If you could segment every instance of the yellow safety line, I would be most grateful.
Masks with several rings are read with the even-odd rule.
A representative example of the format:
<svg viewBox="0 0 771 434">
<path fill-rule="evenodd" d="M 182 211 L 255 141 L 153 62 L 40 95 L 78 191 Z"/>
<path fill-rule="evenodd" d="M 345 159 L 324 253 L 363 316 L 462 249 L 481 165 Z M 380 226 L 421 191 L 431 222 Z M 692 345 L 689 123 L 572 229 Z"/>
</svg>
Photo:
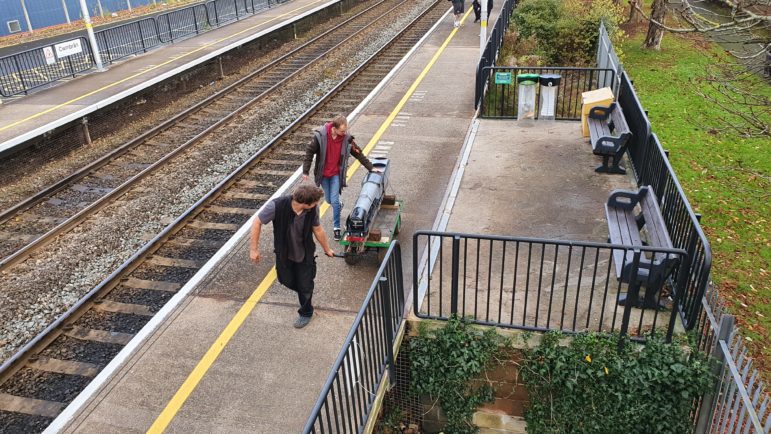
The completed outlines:
<svg viewBox="0 0 771 434">
<path fill-rule="evenodd" d="M 0 128 L 0 132 L 54 111 L 100 92 L 164 66 L 168 64 L 214 45 L 222 42 L 247 32 L 288 15 L 327 0 L 315 0 L 315 1 L 287 12 L 243 30 L 207 44 L 188 52 L 174 57 L 160 64 L 154 66 L 135 74 L 109 84 L 63 103 L 37 113 L 26 118 L 22 119 Z"/>
<path fill-rule="evenodd" d="M 277 276 L 274 266 L 232 319 L 193 370 L 148 430 L 147 434 L 159 434 L 164 431 L 221 353 L 255 307 L 267 290 L 274 282 Z M 384 121 L 373 137 L 362 151 L 368 154 L 419 85 L 457 32 L 456 27 L 446 39 L 391 113 Z M 356 160 L 351 166 L 346 174 L 346 179 L 350 180 L 359 164 Z M 320 213 L 322 217 L 329 208 L 329 204 L 325 203 L 320 208 Z M 465 21 L 470 11 L 463 16 L 461 22 Z"/>
</svg>

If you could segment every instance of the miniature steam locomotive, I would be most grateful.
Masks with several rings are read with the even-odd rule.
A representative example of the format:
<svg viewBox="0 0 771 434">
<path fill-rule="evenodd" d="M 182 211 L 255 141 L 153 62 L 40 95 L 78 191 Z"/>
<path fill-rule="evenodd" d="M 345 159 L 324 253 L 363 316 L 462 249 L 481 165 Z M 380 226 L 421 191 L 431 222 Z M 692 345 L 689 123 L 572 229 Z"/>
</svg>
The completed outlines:
<svg viewBox="0 0 771 434">
<path fill-rule="evenodd" d="M 354 264 L 357 260 L 359 255 L 369 249 L 377 249 L 380 254 L 385 253 L 393 236 L 398 233 L 401 223 L 401 217 L 402 202 L 395 199 L 395 197 L 386 195 L 390 170 L 388 158 L 373 158 L 372 161 L 375 171 L 369 172 L 362 181 L 361 191 L 353 209 L 346 220 L 346 228 L 341 243 L 345 248 L 345 258 L 347 263 Z"/>
</svg>

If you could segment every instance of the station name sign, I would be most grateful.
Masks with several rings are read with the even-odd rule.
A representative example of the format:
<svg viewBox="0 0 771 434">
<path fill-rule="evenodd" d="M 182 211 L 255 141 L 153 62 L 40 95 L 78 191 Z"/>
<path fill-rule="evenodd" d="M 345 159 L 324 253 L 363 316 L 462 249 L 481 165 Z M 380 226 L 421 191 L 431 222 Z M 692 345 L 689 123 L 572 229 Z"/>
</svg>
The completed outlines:
<svg viewBox="0 0 771 434">
<path fill-rule="evenodd" d="M 54 47 L 57 58 L 61 58 L 81 53 L 83 51 L 81 41 L 80 39 L 76 39 L 53 45 Z"/>
</svg>

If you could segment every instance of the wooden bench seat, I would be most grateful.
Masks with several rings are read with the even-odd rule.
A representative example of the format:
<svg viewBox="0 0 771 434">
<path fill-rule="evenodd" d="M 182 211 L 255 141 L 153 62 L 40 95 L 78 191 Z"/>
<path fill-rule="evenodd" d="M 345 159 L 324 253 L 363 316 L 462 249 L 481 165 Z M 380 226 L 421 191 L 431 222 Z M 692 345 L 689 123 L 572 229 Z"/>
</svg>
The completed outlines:
<svg viewBox="0 0 771 434">
<path fill-rule="evenodd" d="M 625 170 L 620 164 L 621 159 L 627 148 L 627 143 L 632 134 L 627 123 L 620 106 L 614 102 L 609 107 L 599 106 L 590 109 L 587 120 L 590 134 L 590 139 L 594 154 L 603 156 L 603 163 L 594 170 L 597 172 L 624 174 Z M 611 167 L 608 165 L 612 156 L 613 160 Z"/>
<path fill-rule="evenodd" d="M 656 196 L 651 187 L 645 186 L 636 191 L 616 190 L 612 192 L 605 206 L 606 215 L 608 222 L 610 243 L 628 246 L 645 246 L 672 249 L 673 245 L 662 216 Z M 639 260 L 638 268 L 634 266 L 634 249 L 625 250 L 616 249 L 613 253 L 617 278 L 630 285 L 628 295 L 619 299 L 619 304 L 624 305 L 627 299 L 631 301 L 634 307 L 659 308 L 656 296 L 679 261 L 679 256 L 671 253 L 657 253 L 642 251 Z M 638 293 L 641 286 L 646 288 L 644 300 L 641 304 Z M 646 240 L 643 242 L 643 232 Z"/>
</svg>

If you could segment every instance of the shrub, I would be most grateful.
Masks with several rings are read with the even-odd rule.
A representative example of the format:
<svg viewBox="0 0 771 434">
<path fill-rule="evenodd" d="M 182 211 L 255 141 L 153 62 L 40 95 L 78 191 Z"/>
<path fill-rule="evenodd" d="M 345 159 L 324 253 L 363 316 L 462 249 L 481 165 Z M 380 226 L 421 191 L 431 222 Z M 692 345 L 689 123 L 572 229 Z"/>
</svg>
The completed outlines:
<svg viewBox="0 0 771 434">
<path fill-rule="evenodd" d="M 560 65 L 589 65 L 594 63 L 597 46 L 599 24 L 604 21 L 614 45 L 618 46 L 623 35 L 619 28 L 619 24 L 623 17 L 623 8 L 610 0 L 594 0 L 590 2 L 583 0 L 523 0 L 513 12 L 512 23 L 519 38 L 517 45 L 526 46 L 525 41 L 532 40 L 535 44 L 534 52 L 521 54 L 536 54 L 542 56 L 548 64 L 555 66 Z"/>
<path fill-rule="evenodd" d="M 530 405 L 525 411 L 528 433 L 570 433 L 625 434 L 637 432 L 686 434 L 693 431 L 689 416 L 694 400 L 712 387 L 713 380 L 708 359 L 702 353 L 685 351 L 676 343 L 668 344 L 658 337 L 653 337 L 642 347 L 625 340 L 622 349 L 618 348 L 619 337 L 615 335 L 590 333 L 576 335 L 568 346 L 561 346 L 559 341 L 564 337 L 558 333 L 547 333 L 538 347 L 526 350 L 520 373 L 529 393 Z"/>
<path fill-rule="evenodd" d="M 476 379 L 503 354 L 507 341 L 498 335 L 493 328 L 482 332 L 470 326 L 466 321 L 453 315 L 443 328 L 431 331 L 426 330 L 425 323 L 421 323 L 418 336 L 410 340 L 409 347 L 410 352 L 411 390 L 414 394 L 428 396 L 433 401 L 438 402 L 448 420 L 445 432 L 455 434 L 468 434 L 477 432 L 478 428 L 471 421 L 474 412 L 478 406 L 493 399 L 493 388 L 488 384 L 476 385 L 471 381 Z"/>
</svg>

